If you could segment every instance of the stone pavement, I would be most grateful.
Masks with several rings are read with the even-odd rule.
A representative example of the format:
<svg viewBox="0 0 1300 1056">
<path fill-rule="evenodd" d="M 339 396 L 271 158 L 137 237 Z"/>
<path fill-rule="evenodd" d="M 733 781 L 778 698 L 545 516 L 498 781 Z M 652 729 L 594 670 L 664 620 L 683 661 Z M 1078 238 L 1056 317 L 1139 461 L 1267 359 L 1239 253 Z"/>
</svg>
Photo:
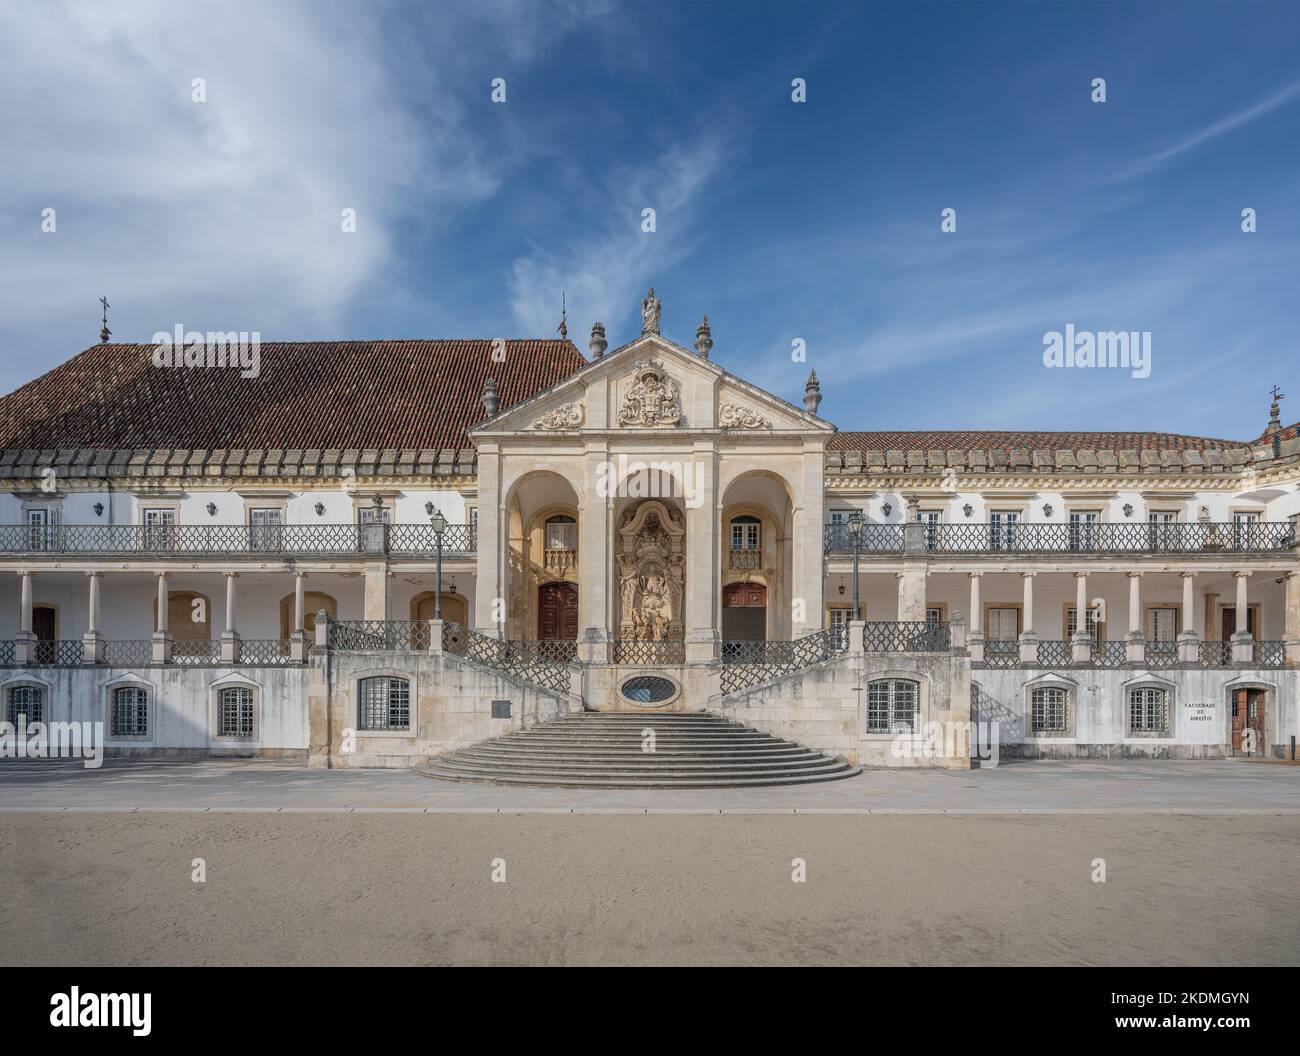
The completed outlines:
<svg viewBox="0 0 1300 1056">
<path fill-rule="evenodd" d="M 1051 813 L 1110 814 L 1170 813 L 1205 814 L 1300 814 L 1300 767 L 1254 765 L 1245 761 L 1054 761 L 1008 762 L 994 768 L 965 771 L 925 770 L 870 770 L 846 780 L 813 785 L 731 790 L 585 790 L 505 787 L 434 780 L 406 770 L 311 770 L 298 763 L 249 760 L 149 761 L 117 759 L 94 771 L 73 760 L 0 760 L 0 811 L 209 811 L 515 813 L 597 813 L 1028 814 Z"/>
</svg>

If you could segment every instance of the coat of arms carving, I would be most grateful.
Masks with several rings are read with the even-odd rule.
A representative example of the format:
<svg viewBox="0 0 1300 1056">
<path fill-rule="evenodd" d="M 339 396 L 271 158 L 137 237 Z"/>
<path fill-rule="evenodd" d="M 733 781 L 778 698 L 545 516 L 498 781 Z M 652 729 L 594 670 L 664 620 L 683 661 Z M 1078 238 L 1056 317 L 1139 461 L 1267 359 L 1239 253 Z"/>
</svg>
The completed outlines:
<svg viewBox="0 0 1300 1056">
<path fill-rule="evenodd" d="M 644 359 L 636 364 L 633 384 L 628 392 L 618 416 L 620 424 L 653 426 L 674 425 L 679 423 L 682 417 L 679 397 L 675 385 L 667 375 L 661 363 Z"/>
</svg>

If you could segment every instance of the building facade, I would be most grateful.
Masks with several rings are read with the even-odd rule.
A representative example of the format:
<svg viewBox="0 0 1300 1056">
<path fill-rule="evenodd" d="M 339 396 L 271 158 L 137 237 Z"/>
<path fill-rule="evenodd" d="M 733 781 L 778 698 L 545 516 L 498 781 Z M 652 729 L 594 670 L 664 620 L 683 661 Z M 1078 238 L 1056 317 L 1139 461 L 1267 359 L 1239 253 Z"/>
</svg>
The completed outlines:
<svg viewBox="0 0 1300 1056">
<path fill-rule="evenodd" d="M 1264 432 L 1248 442 L 1154 433 L 842 432 L 820 415 L 821 383 L 811 374 L 800 408 L 718 367 L 706 318 L 691 349 L 663 337 L 652 290 L 638 338 L 611 352 L 597 323 L 585 358 L 568 340 L 263 344 L 258 377 L 217 365 L 155 366 L 152 346 L 99 344 L 0 401 L 0 685 L 7 719 L 103 721 L 112 752 L 285 755 L 319 765 L 407 765 L 526 724 L 573 711 L 713 711 L 858 763 L 969 766 L 962 746 L 900 747 L 900 734 L 995 724 L 1003 756 L 1198 756 L 1287 751 L 1296 732 L 1300 633 L 1300 440 L 1274 404 Z"/>
</svg>

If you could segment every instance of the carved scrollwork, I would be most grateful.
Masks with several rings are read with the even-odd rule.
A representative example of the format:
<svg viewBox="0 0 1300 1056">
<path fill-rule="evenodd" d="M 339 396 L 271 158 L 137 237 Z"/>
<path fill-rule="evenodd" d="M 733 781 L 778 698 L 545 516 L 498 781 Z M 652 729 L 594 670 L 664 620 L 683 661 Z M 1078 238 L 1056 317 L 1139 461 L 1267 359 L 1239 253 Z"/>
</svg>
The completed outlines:
<svg viewBox="0 0 1300 1056">
<path fill-rule="evenodd" d="M 771 428 L 772 423 L 767 419 L 762 417 L 751 409 L 740 405 L 727 403 L 721 405 L 719 413 L 719 427 L 724 428 L 731 428 L 752 429 Z"/>
<path fill-rule="evenodd" d="M 533 425 L 534 429 L 551 430 L 572 429 L 581 426 L 584 416 L 584 407 L 579 401 L 562 405 L 541 416 L 534 420 Z"/>
</svg>

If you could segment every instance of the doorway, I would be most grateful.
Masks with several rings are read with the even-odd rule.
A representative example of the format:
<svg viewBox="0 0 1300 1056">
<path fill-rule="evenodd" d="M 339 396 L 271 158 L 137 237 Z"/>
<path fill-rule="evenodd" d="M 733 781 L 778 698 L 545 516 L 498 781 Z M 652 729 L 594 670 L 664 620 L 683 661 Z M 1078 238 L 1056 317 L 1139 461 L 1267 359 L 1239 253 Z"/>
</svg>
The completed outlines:
<svg viewBox="0 0 1300 1056">
<path fill-rule="evenodd" d="M 733 583 L 723 589 L 722 635 L 723 641 L 766 641 L 766 587 L 760 584 L 748 583 Z"/>
<path fill-rule="evenodd" d="M 37 663 L 55 663 L 57 649 L 57 610 L 52 606 L 35 605 L 32 609 L 32 632 L 36 640 L 34 648 Z"/>
<path fill-rule="evenodd" d="M 1232 753 L 1266 754 L 1266 739 L 1265 690 L 1256 688 L 1243 688 L 1232 691 L 1231 716 Z M 1253 731 L 1253 736 L 1248 740 L 1246 730 Z"/>
<path fill-rule="evenodd" d="M 555 582 L 542 585 L 538 591 L 539 614 L 538 619 L 538 639 L 576 641 L 578 634 L 578 588 L 576 584 L 567 582 Z"/>
</svg>

